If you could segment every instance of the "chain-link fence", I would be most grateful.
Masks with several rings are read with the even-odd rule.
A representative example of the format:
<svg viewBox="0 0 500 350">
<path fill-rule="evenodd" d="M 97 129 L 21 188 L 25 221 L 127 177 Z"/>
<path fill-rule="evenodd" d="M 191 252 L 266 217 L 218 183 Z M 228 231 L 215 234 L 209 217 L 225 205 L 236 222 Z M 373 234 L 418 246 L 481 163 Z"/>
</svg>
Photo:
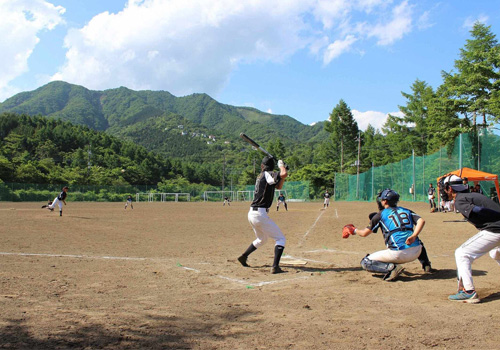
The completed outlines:
<svg viewBox="0 0 500 350">
<path fill-rule="evenodd" d="M 395 189 L 400 195 L 402 201 L 427 201 L 427 192 L 430 182 L 436 187 L 437 178 L 452 171 L 465 167 L 475 169 L 494 174 L 500 173 L 500 155 L 498 151 L 500 144 L 500 137 L 484 129 L 479 135 L 463 134 L 456 139 L 452 152 L 448 152 L 446 147 L 433 154 L 421 156 L 413 156 L 399 162 L 377 167 L 372 167 L 369 171 L 354 175 L 336 173 L 335 181 L 334 199 L 338 201 L 373 201 L 378 193 L 385 188 Z M 483 193 L 492 197 L 496 196 L 494 183 L 490 181 L 481 181 L 480 185 Z"/>
</svg>

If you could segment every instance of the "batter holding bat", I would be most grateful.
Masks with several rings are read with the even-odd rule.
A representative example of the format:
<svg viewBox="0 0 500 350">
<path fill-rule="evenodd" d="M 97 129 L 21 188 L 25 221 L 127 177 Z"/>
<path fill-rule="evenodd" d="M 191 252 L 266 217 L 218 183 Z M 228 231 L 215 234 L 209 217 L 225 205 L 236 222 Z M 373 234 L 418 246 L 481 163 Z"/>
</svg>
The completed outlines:
<svg viewBox="0 0 500 350">
<path fill-rule="evenodd" d="M 237 259 L 243 266 L 248 267 L 247 260 L 249 255 L 267 242 L 269 238 L 275 240 L 274 257 L 271 273 L 274 274 L 285 272 L 279 266 L 280 260 L 284 250 L 286 239 L 279 227 L 274 223 L 268 215 L 269 209 L 273 203 L 274 197 L 275 189 L 281 189 L 288 174 L 286 164 L 281 160 L 278 161 L 279 171 L 274 171 L 275 163 L 275 159 L 271 156 L 265 156 L 261 163 L 261 171 L 256 180 L 254 198 L 248 213 L 248 220 L 255 234 L 256 238 L 243 254 Z"/>
<path fill-rule="evenodd" d="M 369 254 L 361 260 L 361 265 L 364 270 L 371 272 L 384 274 L 384 280 L 388 281 L 392 281 L 396 279 L 405 268 L 401 265 L 418 259 L 422 251 L 422 245 L 418 237 L 425 224 L 424 219 L 408 209 L 396 206 L 399 200 L 399 194 L 391 189 L 386 189 L 380 193 L 377 199 L 381 204 L 384 209 L 377 213 L 371 218 L 369 226 L 363 229 L 357 229 L 351 224 L 344 226 L 342 234 L 343 238 L 347 238 L 351 235 L 357 235 L 365 237 L 376 231 L 380 228 L 384 237 L 385 242 L 388 249 Z"/>
</svg>

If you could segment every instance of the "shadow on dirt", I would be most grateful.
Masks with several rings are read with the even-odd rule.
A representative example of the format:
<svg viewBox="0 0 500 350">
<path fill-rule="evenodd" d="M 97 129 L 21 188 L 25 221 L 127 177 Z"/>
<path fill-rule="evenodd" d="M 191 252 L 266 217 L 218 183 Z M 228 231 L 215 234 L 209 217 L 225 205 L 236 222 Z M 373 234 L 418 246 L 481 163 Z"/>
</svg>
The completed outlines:
<svg viewBox="0 0 500 350">
<path fill-rule="evenodd" d="M 500 300 L 500 292 L 495 292 L 497 293 L 493 293 L 485 297 L 481 297 L 481 295 L 479 295 L 481 299 L 481 303 L 486 303 L 495 301 Z"/>
<path fill-rule="evenodd" d="M 252 313 L 242 310 L 231 310 L 217 315 L 191 315 L 187 318 L 152 315 L 142 315 L 139 319 L 115 321 L 109 324 L 48 324 L 44 325 L 50 330 L 46 332 L 36 333 L 21 319 L 14 319 L 4 320 L 5 326 L 0 327 L 0 349 L 35 349 L 39 350 L 52 349 L 148 349 L 152 350 L 161 349 L 188 349 L 199 348 L 201 344 L 215 343 L 226 338 L 237 338 L 243 332 L 234 330 L 230 332 L 220 331 L 230 323 L 249 322 L 247 318 L 253 316 Z"/>
</svg>

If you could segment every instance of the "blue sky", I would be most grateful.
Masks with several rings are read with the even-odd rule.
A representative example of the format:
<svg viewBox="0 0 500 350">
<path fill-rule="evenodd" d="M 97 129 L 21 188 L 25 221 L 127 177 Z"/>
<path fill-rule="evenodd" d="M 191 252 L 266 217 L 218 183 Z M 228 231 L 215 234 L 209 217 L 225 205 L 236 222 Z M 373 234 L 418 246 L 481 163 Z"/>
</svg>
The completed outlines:
<svg viewBox="0 0 500 350">
<path fill-rule="evenodd" d="M 368 123 L 380 129 L 388 113 L 397 114 L 399 105 L 406 104 L 401 92 L 408 92 L 415 79 L 424 80 L 435 89 L 442 83 L 441 70 L 450 71 L 470 35 L 469 31 L 476 20 L 487 24 L 500 41 L 500 1 L 482 0 L 251 0 L 0 0 L 0 102 L 20 91 L 33 90 L 53 80 L 62 80 L 94 90 L 102 90 L 124 86 L 136 90 L 164 90 L 178 96 L 205 92 L 220 102 L 238 106 L 250 106 L 270 113 L 288 115 L 305 124 L 325 120 L 341 98 L 349 105 L 361 129 L 365 129 Z"/>
</svg>

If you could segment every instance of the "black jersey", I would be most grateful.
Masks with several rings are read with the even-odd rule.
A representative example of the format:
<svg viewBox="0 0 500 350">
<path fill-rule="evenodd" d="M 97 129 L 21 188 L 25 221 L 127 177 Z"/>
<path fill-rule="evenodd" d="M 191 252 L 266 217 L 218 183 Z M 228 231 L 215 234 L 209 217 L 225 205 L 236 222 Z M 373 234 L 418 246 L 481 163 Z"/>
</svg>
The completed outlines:
<svg viewBox="0 0 500 350">
<path fill-rule="evenodd" d="M 57 199 L 58 197 L 58 200 L 65 200 L 67 196 L 67 193 L 64 191 L 63 191 L 58 195 Z"/>
<path fill-rule="evenodd" d="M 494 213 L 500 213 L 500 206 L 495 202 L 486 196 L 475 192 L 471 193 L 457 193 L 455 200 L 455 208 L 472 224 L 478 229 L 496 233 L 500 233 L 500 223 L 499 216 Z M 482 208 L 493 211 L 489 214 L 485 215 L 479 215 L 474 211 L 483 209 Z"/>
<path fill-rule="evenodd" d="M 259 174 L 256 181 L 254 197 L 251 207 L 265 208 L 269 208 L 272 204 L 274 199 L 275 188 L 281 179 L 279 172 L 269 171 L 264 171 Z"/>
</svg>

